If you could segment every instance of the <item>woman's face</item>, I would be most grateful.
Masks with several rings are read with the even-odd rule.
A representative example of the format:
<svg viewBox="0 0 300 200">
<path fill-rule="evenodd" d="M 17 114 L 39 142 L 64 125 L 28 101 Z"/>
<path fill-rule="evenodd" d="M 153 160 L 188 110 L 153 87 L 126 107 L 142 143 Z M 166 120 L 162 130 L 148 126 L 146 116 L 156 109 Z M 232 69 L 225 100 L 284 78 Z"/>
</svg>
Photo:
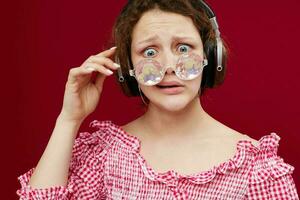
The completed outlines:
<svg viewBox="0 0 300 200">
<path fill-rule="evenodd" d="M 158 9 L 154 9 L 144 13 L 143 15 L 133 29 L 132 37 L 131 52 L 133 65 L 136 65 L 140 61 L 149 58 L 156 60 L 162 65 L 168 68 L 162 81 L 157 86 L 148 86 L 140 85 L 140 87 L 143 92 L 150 101 L 150 104 L 169 111 L 178 111 L 183 109 L 193 100 L 198 97 L 198 92 L 200 87 L 200 83 L 202 78 L 202 74 L 195 79 L 191 80 L 180 80 L 175 74 L 174 69 L 180 55 L 187 52 L 191 52 L 203 56 L 203 45 L 197 28 L 195 27 L 191 18 L 178 14 L 169 12 L 165 12 Z M 159 86 L 166 85 L 173 85 L 175 84 L 170 82 L 175 82 L 179 87 L 168 88 Z"/>
</svg>

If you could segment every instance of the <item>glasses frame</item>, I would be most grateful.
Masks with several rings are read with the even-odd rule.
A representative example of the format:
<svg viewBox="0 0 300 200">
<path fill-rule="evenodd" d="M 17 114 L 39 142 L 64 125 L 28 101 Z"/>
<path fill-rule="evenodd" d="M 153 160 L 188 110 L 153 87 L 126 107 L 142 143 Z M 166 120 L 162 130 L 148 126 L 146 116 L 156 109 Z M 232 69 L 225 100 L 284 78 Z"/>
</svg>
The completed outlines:
<svg viewBox="0 0 300 200">
<path fill-rule="evenodd" d="M 143 85 L 150 86 L 156 85 L 162 81 L 168 68 L 170 68 L 171 67 L 166 67 L 164 66 L 159 62 L 154 59 L 150 58 L 146 58 L 148 59 L 144 59 L 140 61 L 138 62 L 140 62 L 148 60 L 158 62 L 161 67 L 162 65 L 162 70 L 160 71 L 163 75 L 159 82 L 152 84 L 146 84 L 138 80 L 137 76 L 136 78 L 135 67 L 132 68 L 134 69 L 129 69 L 129 75 L 135 78 L 137 82 Z M 180 76 L 178 71 L 176 70 L 179 62 L 183 57 L 188 56 L 198 56 L 203 57 L 199 55 L 194 53 L 184 53 L 186 54 L 182 54 L 178 59 L 176 65 L 175 70 L 174 70 L 177 77 L 182 80 L 192 80 L 196 78 L 202 74 L 203 70 L 204 67 L 208 65 L 208 61 L 205 57 L 201 62 L 202 62 L 202 72 L 192 78 L 189 78 L 185 79 L 181 77 Z"/>
</svg>

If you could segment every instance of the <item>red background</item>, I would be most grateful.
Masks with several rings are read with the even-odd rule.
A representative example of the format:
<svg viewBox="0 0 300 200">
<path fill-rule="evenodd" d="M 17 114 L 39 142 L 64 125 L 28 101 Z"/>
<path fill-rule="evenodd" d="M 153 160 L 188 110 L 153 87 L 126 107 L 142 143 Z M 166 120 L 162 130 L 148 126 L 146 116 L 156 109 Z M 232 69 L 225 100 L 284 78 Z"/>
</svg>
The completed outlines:
<svg viewBox="0 0 300 200">
<path fill-rule="evenodd" d="M 1 124 L 2 132 L 1 149 L 3 161 L 1 165 L 2 179 L 2 185 L 1 199 L 16 199 L 15 191 L 19 188 L 17 177 L 27 171 L 37 163 L 46 145 L 51 133 L 57 116 L 61 108 L 64 87 L 68 72 L 71 67 L 79 66 L 89 55 L 98 53 L 108 46 L 112 24 L 121 8 L 125 4 L 125 0 L 102 1 L 98 0 L 84 1 L 59 0 L 45 1 L 31 0 L 3 5 L 1 16 L 2 25 L 1 38 L 1 89 Z M 263 1 L 209 0 L 218 18 L 222 35 L 229 44 L 231 51 L 226 81 L 220 88 L 208 91 L 202 102 L 206 111 L 218 120 L 230 127 L 258 139 L 262 136 L 274 132 L 281 136 L 279 155 L 283 157 L 285 161 L 296 167 L 293 176 L 299 191 L 300 185 L 300 163 L 299 158 L 300 152 L 299 125 L 300 121 L 299 94 L 300 86 L 298 80 L 300 71 L 299 61 L 300 31 L 299 24 L 300 14 L 298 10 L 300 6 L 300 0 L 272 1 Z M 121 92 L 114 78 L 107 79 L 100 104 L 95 112 L 85 120 L 80 130 L 89 130 L 87 124 L 94 119 L 109 119 L 118 124 L 122 124 L 133 119 L 142 112 L 139 98 L 126 98 Z"/>
</svg>

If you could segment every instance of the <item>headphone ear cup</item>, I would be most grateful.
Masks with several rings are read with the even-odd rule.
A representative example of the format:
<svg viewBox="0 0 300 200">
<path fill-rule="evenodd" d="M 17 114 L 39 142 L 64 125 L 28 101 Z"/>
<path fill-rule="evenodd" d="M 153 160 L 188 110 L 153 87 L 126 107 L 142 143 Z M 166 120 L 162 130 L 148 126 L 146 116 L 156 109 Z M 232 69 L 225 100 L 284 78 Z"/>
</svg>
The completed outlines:
<svg viewBox="0 0 300 200">
<path fill-rule="evenodd" d="M 214 84 L 215 74 L 216 65 L 217 61 L 217 50 L 215 42 L 214 42 L 210 40 L 206 42 L 204 46 L 204 50 L 208 61 L 208 65 L 204 67 L 203 72 L 201 87 L 202 86 L 210 88 L 213 88 Z"/>
<path fill-rule="evenodd" d="M 129 90 L 130 94 L 130 96 L 138 96 L 140 95 L 138 91 L 139 91 L 138 84 L 135 78 L 129 75 L 126 75 L 125 78 L 125 82 Z"/>
<path fill-rule="evenodd" d="M 130 96 L 137 96 L 141 95 L 139 93 L 138 83 L 136 79 L 135 78 L 135 77 L 129 75 L 128 71 L 130 70 L 128 68 L 128 70 L 125 75 L 125 82 L 129 90 L 130 94 Z M 130 59 L 127 58 L 127 67 L 130 68 L 130 66 L 134 66 L 133 65 Z"/>
</svg>

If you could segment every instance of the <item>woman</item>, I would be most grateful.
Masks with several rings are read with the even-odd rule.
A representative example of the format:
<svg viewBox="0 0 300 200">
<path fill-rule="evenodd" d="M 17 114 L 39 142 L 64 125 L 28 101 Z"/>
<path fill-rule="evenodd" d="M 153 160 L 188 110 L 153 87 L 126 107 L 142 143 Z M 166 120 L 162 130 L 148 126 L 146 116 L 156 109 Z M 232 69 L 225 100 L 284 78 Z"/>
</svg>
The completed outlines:
<svg viewBox="0 0 300 200">
<path fill-rule="evenodd" d="M 213 60 L 213 47 L 220 45 L 218 29 L 213 29 L 203 3 L 195 0 L 133 0 L 124 8 L 115 25 L 115 36 L 116 46 L 89 58 L 79 67 L 71 69 L 66 86 L 62 110 L 58 118 L 48 145 L 37 166 L 19 178 L 22 186 L 18 193 L 22 199 L 230 199 L 299 199 L 291 176 L 293 168 L 277 156 L 278 137 L 275 133 L 265 136 L 257 141 L 224 125 L 213 118 L 203 110 L 199 97 L 206 87 L 214 87 L 222 83 L 225 75 L 226 48 L 218 49 L 218 59 Z M 106 76 L 112 75 L 114 70 L 118 70 L 118 76 L 125 94 L 133 96 L 140 94 L 147 108 L 146 112 L 139 118 L 123 126 L 119 126 L 109 121 L 94 121 L 90 124 L 98 130 L 92 133 L 81 133 L 75 141 L 78 129 L 83 121 L 97 106 Z M 94 82 L 90 79 L 92 72 L 98 72 Z"/>
</svg>

